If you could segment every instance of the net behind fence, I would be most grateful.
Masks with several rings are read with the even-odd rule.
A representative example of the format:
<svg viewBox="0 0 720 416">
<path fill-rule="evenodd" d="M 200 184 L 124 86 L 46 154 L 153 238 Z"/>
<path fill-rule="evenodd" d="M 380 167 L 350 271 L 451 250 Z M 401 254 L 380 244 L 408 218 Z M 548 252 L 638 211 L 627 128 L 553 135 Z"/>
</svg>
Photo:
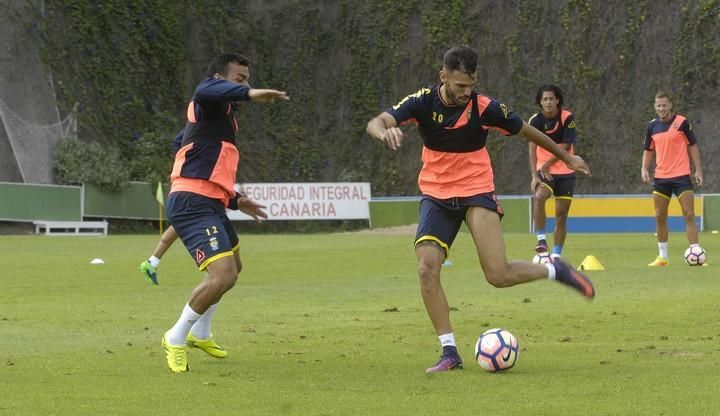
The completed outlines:
<svg viewBox="0 0 720 416">
<path fill-rule="evenodd" d="M 49 184 L 54 183 L 53 166 L 55 158 L 55 149 L 59 141 L 64 138 L 76 134 L 77 127 L 76 108 L 61 122 L 47 125 L 39 125 L 28 122 L 10 108 L 4 101 L 0 98 L 0 116 L 22 177 L 25 183 L 34 183 Z"/>
</svg>

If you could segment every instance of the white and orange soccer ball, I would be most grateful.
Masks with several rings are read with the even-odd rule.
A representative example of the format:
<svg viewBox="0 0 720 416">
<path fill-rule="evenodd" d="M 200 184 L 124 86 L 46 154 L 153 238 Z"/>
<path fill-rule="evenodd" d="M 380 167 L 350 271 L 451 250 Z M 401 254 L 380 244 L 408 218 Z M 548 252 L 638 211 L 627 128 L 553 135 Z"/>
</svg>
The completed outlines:
<svg viewBox="0 0 720 416">
<path fill-rule="evenodd" d="M 486 330 L 479 338 L 475 347 L 475 357 L 478 364 L 485 370 L 489 372 L 496 372 L 509 370 L 515 365 L 519 356 L 519 345 L 517 339 L 509 331 L 499 328 Z"/>
<path fill-rule="evenodd" d="M 535 254 L 532 260 L 533 263 L 537 264 L 541 264 L 552 263 L 552 259 L 549 253 L 545 252 L 541 253 L 539 253 Z"/>
<path fill-rule="evenodd" d="M 701 266 L 705 263 L 706 259 L 706 254 L 703 248 L 698 245 L 694 245 L 696 246 L 691 246 L 687 248 L 684 254 L 684 258 L 686 262 L 689 266 Z"/>
</svg>

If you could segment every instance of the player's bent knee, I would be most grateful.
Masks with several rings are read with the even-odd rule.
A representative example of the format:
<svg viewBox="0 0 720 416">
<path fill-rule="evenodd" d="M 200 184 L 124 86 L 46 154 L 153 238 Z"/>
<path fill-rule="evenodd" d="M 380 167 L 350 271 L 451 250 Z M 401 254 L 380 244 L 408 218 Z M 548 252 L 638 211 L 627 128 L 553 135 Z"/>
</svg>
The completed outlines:
<svg viewBox="0 0 720 416">
<path fill-rule="evenodd" d="M 438 285 L 439 281 L 439 274 L 433 268 L 426 264 L 421 263 L 418 268 L 418 276 L 422 287 L 434 287 Z"/>
<path fill-rule="evenodd" d="M 237 281 L 237 274 L 234 274 L 232 277 L 225 281 L 225 291 L 228 291 L 234 287 Z"/>
<path fill-rule="evenodd" d="M 234 258 L 226 257 L 217 260 L 209 265 L 207 269 L 208 275 L 210 282 L 219 292 L 223 293 L 231 289 L 235 285 L 239 273 L 237 264 Z"/>
<path fill-rule="evenodd" d="M 486 280 L 493 286 L 498 288 L 502 288 L 506 287 L 511 286 L 511 281 L 507 278 L 508 276 L 507 269 L 503 270 L 485 270 L 485 276 Z"/>
<path fill-rule="evenodd" d="M 422 284 L 437 284 L 439 277 L 442 260 L 446 254 L 445 249 L 435 242 L 433 241 L 421 241 L 416 246 L 416 252 L 418 255 L 418 275 Z"/>
<path fill-rule="evenodd" d="M 418 267 L 418 274 L 421 291 L 424 293 L 434 293 L 438 291 L 440 287 L 440 272 L 439 267 L 433 267 L 433 265 L 427 262 L 420 261 Z"/>
<path fill-rule="evenodd" d="M 534 194 L 533 198 L 535 203 L 538 204 L 543 204 L 549 199 L 549 195 L 545 193 L 538 192 Z"/>
<path fill-rule="evenodd" d="M 215 284 L 220 292 L 224 293 L 232 289 L 237 281 L 237 274 L 232 272 L 227 273 L 223 273 L 216 276 L 213 280 Z"/>
</svg>

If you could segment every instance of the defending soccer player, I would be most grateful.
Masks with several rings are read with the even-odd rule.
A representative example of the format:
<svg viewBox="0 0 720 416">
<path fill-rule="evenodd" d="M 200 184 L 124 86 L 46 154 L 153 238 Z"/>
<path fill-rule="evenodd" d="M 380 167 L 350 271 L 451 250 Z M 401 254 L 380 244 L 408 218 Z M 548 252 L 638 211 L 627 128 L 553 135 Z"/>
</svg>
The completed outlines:
<svg viewBox="0 0 720 416">
<path fill-rule="evenodd" d="M 185 372 L 189 370 L 186 346 L 196 347 L 217 358 L 224 358 L 228 353 L 212 339 L 210 329 L 210 323 L 221 297 L 233 287 L 242 266 L 239 253 L 239 239 L 234 227 L 226 215 L 226 208 L 237 209 L 258 220 L 267 217 L 263 206 L 234 190 L 239 154 L 235 144 L 235 136 L 238 126 L 233 114 L 235 103 L 246 101 L 270 103 L 289 100 L 286 92 L 270 89 L 254 89 L 249 86 L 249 59 L 239 54 L 221 54 L 210 63 L 206 78 L 198 84 L 187 111 L 187 120 L 180 149 L 176 154 L 171 177 L 172 182 L 166 208 L 168 219 L 200 270 L 207 272 L 205 278 L 193 291 L 175 325 L 162 336 L 162 344 L 166 352 L 167 364 L 173 372 Z"/>
<path fill-rule="evenodd" d="M 576 174 L 554 155 L 533 142 L 528 142 L 531 183 L 531 191 L 534 197 L 533 212 L 533 217 L 537 239 L 535 250 L 537 254 L 548 253 L 548 247 L 546 237 L 546 224 L 547 218 L 545 206 L 548 199 L 554 196 L 555 202 L 555 228 L 553 234 L 553 247 L 551 257 L 556 258 L 561 256 L 567 233 L 567 219 L 572 201 L 576 178 Z M 562 108 L 563 102 L 563 94 L 560 88 L 554 85 L 542 85 L 537 92 L 535 101 L 541 110 L 529 119 L 529 124 L 544 133 L 571 155 L 574 155 L 574 145 L 576 141 L 576 135 L 574 115 L 569 111 Z"/>
</svg>

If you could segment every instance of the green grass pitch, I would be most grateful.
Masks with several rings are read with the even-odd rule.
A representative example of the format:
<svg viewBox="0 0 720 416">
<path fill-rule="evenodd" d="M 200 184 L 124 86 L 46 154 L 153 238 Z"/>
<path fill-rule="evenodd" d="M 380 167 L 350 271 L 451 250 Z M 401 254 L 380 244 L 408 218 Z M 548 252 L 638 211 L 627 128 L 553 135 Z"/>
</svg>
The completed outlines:
<svg viewBox="0 0 720 416">
<path fill-rule="evenodd" d="M 443 268 L 443 282 L 450 302 L 458 347 L 465 361 L 465 370 L 426 376 L 423 370 L 438 360 L 439 344 L 421 303 L 411 236 L 347 233 L 316 235 L 241 235 L 241 254 L 246 266 L 235 288 L 222 300 L 212 328 L 217 340 L 229 350 L 228 359 L 216 360 L 195 349 L 189 352 L 190 374 L 173 374 L 167 369 L 159 337 L 175 322 L 193 286 L 201 277 L 181 244 L 174 245 L 159 268 L 160 286 L 149 286 L 136 268 L 153 249 L 158 236 L 62 237 L 21 236 L 0 238 L 2 269 L 0 283 L 0 415 L 478 415 L 637 415 L 720 414 L 720 346 L 720 235 L 701 234 L 701 241 L 709 254 L 710 266 L 690 268 L 682 263 L 685 235 L 670 235 L 671 266 L 652 270 L 645 265 L 657 255 L 653 235 L 568 235 L 566 257 L 576 265 L 588 253 L 597 256 L 607 270 L 589 273 L 596 284 L 597 298 L 590 303 L 557 282 L 541 281 L 506 289 L 492 288 L 483 278 L 469 235 L 462 232 L 451 251 L 452 266 Z M 521 351 L 517 367 L 504 374 L 486 374 L 473 361 L 473 346 L 480 333 L 491 327 L 505 327 L 518 337 Z M 531 258 L 534 241 L 531 235 L 507 235 L 508 258 Z M 105 265 L 90 265 L 92 258 L 103 258 Z"/>
</svg>

